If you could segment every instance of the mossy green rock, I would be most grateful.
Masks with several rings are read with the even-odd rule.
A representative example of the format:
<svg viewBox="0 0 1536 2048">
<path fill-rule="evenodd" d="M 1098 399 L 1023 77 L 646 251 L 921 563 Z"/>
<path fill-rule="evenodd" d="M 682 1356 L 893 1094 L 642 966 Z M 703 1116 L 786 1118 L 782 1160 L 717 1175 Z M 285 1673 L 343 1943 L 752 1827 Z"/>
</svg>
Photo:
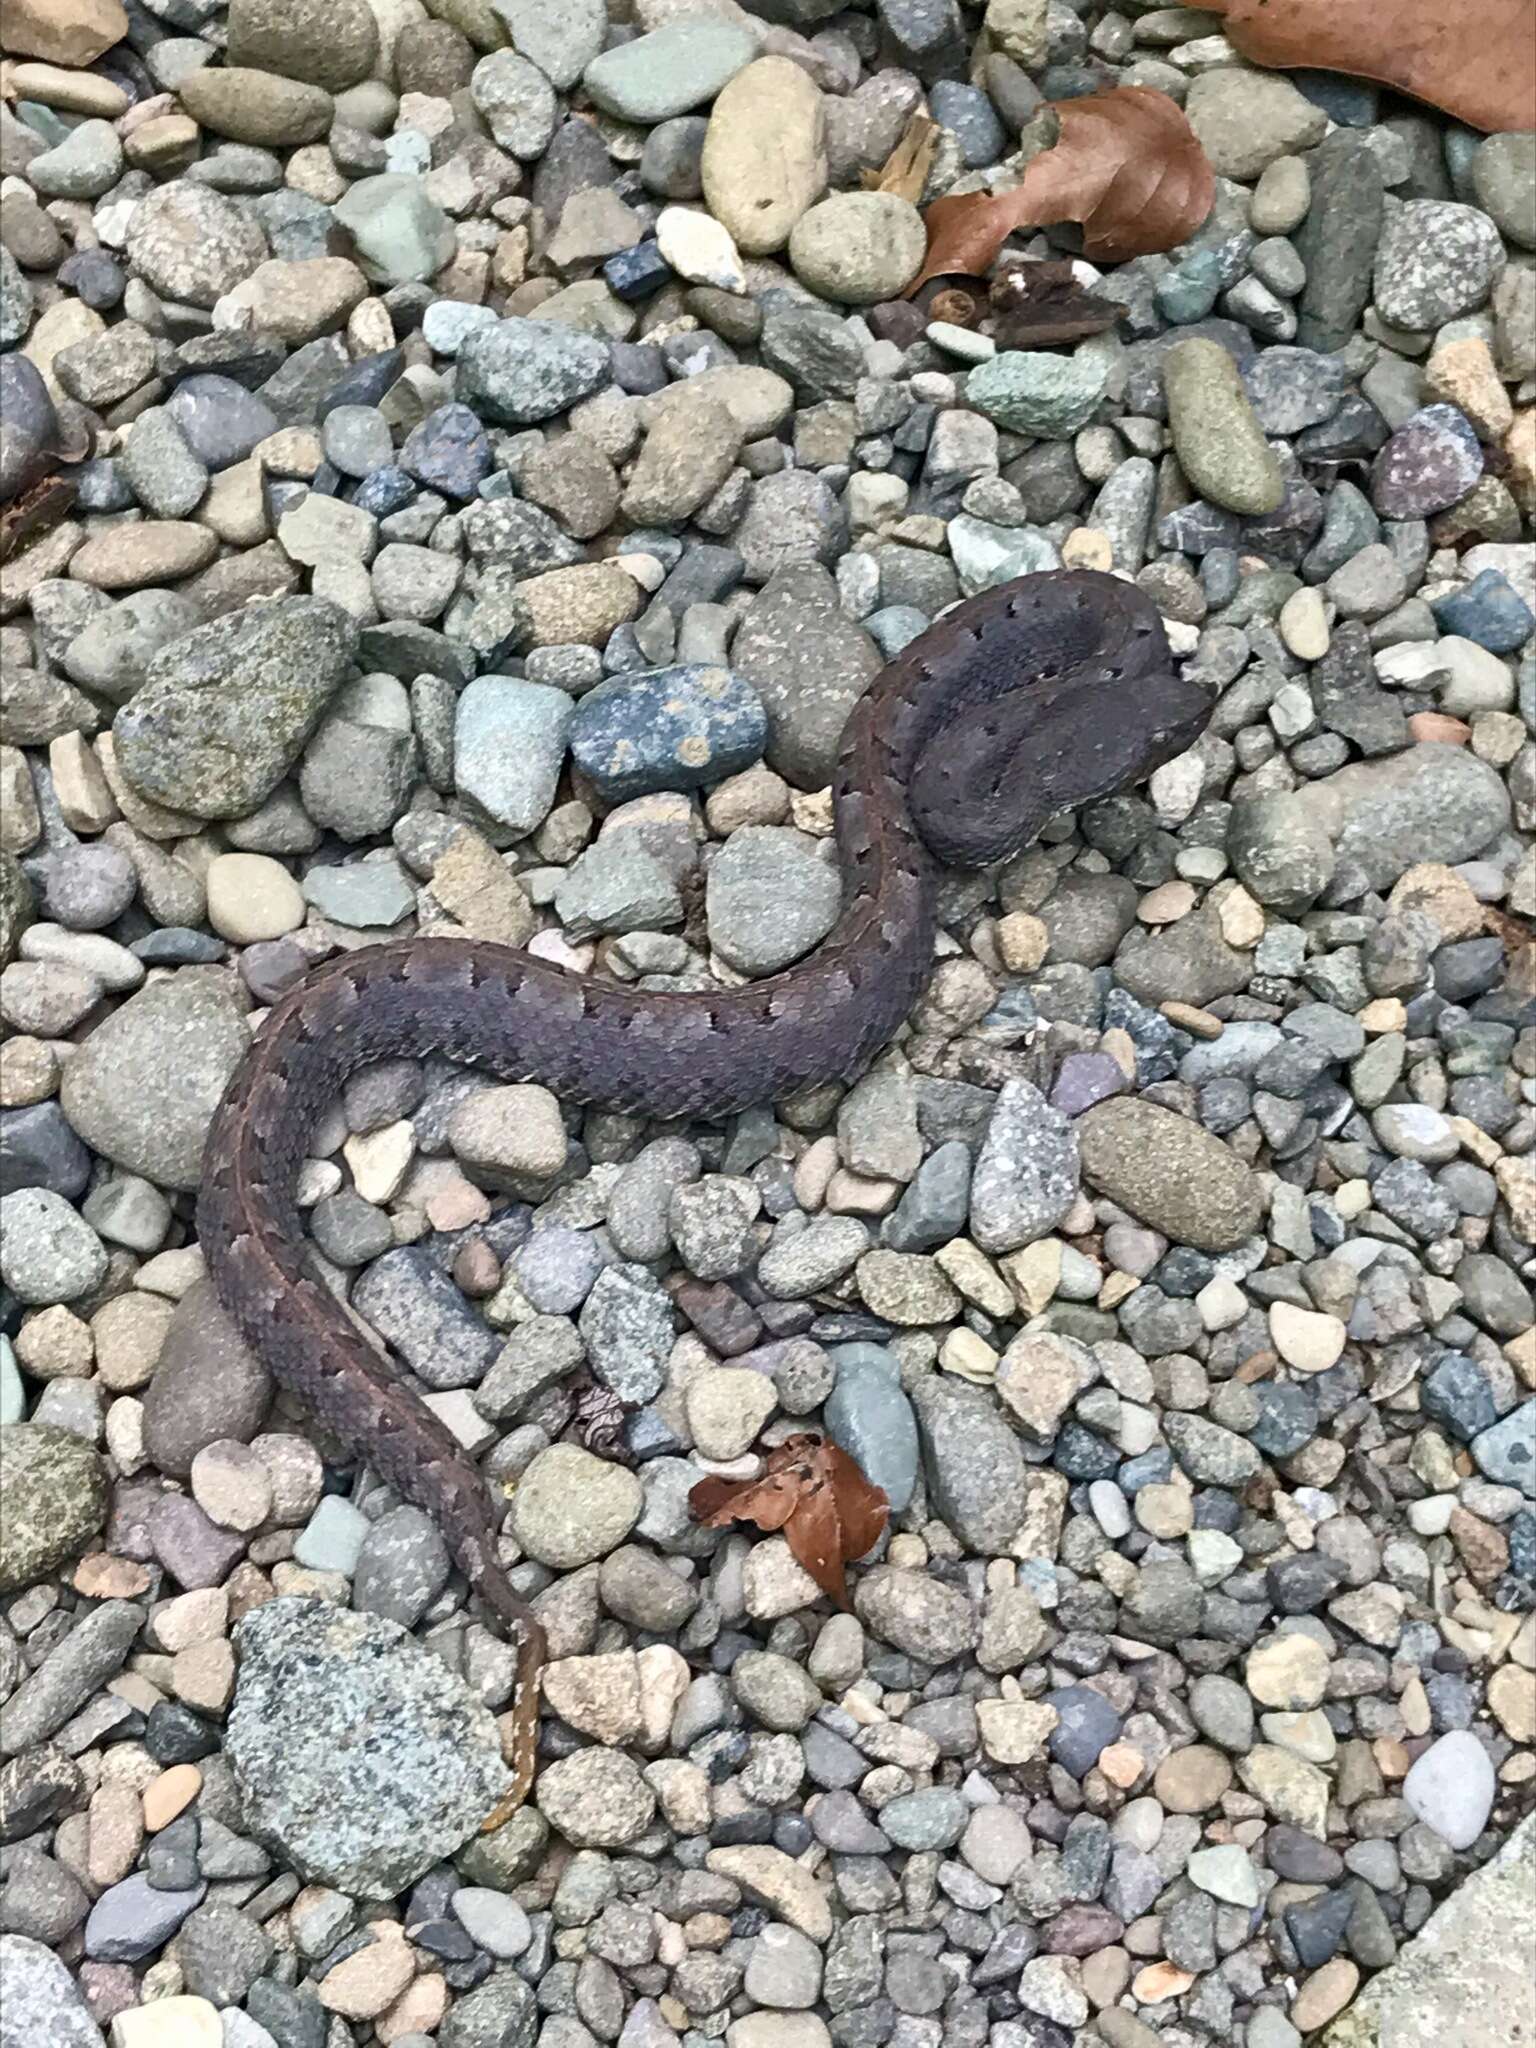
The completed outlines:
<svg viewBox="0 0 1536 2048">
<path fill-rule="evenodd" d="M 66 1431 L 42 1424 L 18 1423 L 0 1429 L 0 1594 L 9 1594 L 37 1582 L 80 1551 L 105 1518 L 108 1505 L 107 1481 L 101 1460 L 91 1445 Z"/>
</svg>

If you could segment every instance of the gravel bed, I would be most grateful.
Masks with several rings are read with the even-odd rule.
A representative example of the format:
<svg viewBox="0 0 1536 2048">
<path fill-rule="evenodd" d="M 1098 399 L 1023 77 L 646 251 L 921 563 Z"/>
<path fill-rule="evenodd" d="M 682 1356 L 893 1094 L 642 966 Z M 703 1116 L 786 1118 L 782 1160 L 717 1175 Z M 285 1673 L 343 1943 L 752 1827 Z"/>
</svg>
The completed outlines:
<svg viewBox="0 0 1536 2048">
<path fill-rule="evenodd" d="M 75 496 L 0 568 L 0 2036 L 14 2048 L 1181 2048 L 1354 2048 L 1414 1972 L 1385 1973 L 1468 1876 L 1503 1899 L 1536 1795 L 1536 211 L 1536 136 L 1477 134 L 1354 80 L 1247 68 L 1206 13 L 1082 0 L 183 0 L 8 0 L 0 139 L 0 511 L 63 477 Z M 1060 818 L 1001 869 L 947 874 L 932 983 L 869 1075 L 712 1126 L 653 1126 L 424 1058 L 362 1070 L 316 1127 L 299 1197 L 323 1279 L 370 1325 L 504 1500 L 502 1558 L 550 1634 L 537 1785 L 493 1833 L 514 1668 L 433 1528 L 275 1390 L 212 1296 L 192 1219 L 208 1120 L 262 1015 L 314 965 L 385 938 L 466 933 L 657 990 L 734 986 L 804 958 L 840 902 L 827 783 L 847 710 L 884 664 L 958 598 L 1063 564 L 1133 578 L 1215 703 L 1210 730 L 1142 787 Z M 1179 101 L 1217 173 L 1211 217 L 1172 254 L 1088 265 L 1070 228 L 1014 238 L 1006 262 L 1065 257 L 1119 321 L 1067 349 L 1004 349 L 953 294 L 904 296 L 926 250 L 920 206 L 872 184 L 919 110 L 940 132 L 922 201 L 1016 183 L 1043 101 L 1130 83 Z M 828 1433 L 889 1496 L 892 1521 L 838 1612 L 776 1534 L 695 1526 L 687 1494 L 805 1429 Z"/>
</svg>

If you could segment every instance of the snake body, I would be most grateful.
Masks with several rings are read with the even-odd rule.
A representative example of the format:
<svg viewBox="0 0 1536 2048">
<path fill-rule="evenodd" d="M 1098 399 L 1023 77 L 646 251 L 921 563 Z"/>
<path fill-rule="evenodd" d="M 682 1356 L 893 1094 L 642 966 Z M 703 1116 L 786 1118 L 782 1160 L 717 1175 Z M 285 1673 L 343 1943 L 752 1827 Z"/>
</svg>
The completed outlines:
<svg viewBox="0 0 1536 2048">
<path fill-rule="evenodd" d="M 504 1735 L 513 1786 L 498 1813 L 509 1812 L 528 1792 L 534 1769 L 544 1632 L 497 1560 L 497 1525 L 483 1477 L 448 1430 L 354 1325 L 307 1259 L 295 1197 L 307 1136 L 350 1072 L 379 1059 L 442 1053 L 511 1080 L 536 1080 L 563 1096 L 658 1118 L 718 1117 L 862 1070 L 904 1020 L 928 974 L 936 925 L 936 863 L 985 864 L 1023 846 L 1052 814 L 1138 780 L 1194 742 L 1210 714 L 1208 693 L 1176 671 L 1157 610 L 1133 586 L 1091 571 L 1056 571 L 1015 580 L 960 604 L 889 663 L 855 704 L 843 731 L 834 779 L 835 825 L 846 890 L 840 919 L 812 955 L 777 975 L 719 992 L 662 993 L 564 970 L 496 943 L 449 937 L 406 940 L 353 953 L 308 977 L 274 1006 L 227 1089 L 210 1130 L 198 1207 L 199 1234 L 217 1295 L 269 1371 L 406 1498 L 434 1515 L 461 1570 L 517 1647 L 516 1687 Z"/>
</svg>

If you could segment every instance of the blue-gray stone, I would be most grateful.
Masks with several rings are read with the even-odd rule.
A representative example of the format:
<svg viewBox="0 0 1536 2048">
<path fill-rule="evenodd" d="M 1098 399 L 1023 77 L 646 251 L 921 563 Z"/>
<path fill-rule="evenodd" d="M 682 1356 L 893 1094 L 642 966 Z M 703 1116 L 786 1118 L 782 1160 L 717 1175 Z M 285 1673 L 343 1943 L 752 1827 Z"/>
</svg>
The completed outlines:
<svg viewBox="0 0 1536 2048">
<path fill-rule="evenodd" d="M 761 756 L 768 732 L 763 702 L 751 683 L 728 668 L 707 664 L 684 664 L 634 676 L 616 677 L 585 694 L 577 704 L 569 733 L 572 758 L 605 800 L 615 803 L 657 791 L 694 789 L 749 766 Z"/>
<path fill-rule="evenodd" d="M 454 500 L 465 501 L 477 495 L 479 483 L 492 471 L 492 453 L 489 438 L 475 413 L 468 406 L 452 403 L 437 408 L 412 429 L 399 451 L 399 466 L 422 485 Z"/>
<path fill-rule="evenodd" d="M 634 302 L 652 295 L 673 279 L 674 274 L 655 240 L 646 240 L 629 249 L 618 251 L 602 264 L 602 275 L 613 295 L 626 302 Z"/>
<path fill-rule="evenodd" d="M 0 1197 L 28 1187 L 44 1188 L 72 1202 L 83 1193 L 90 1174 L 90 1155 L 66 1119 L 58 1103 L 52 1100 L 0 1112 Z"/>
<path fill-rule="evenodd" d="M 972 1163 L 970 1148 L 957 1138 L 938 1145 L 922 1165 L 882 1229 L 883 1243 L 897 1251 L 922 1252 L 949 1241 L 963 1231 L 968 1211 Z"/>
<path fill-rule="evenodd" d="M 152 1887 L 146 1874 L 138 1871 L 102 1893 L 91 1910 L 84 1932 L 85 1953 L 92 1961 L 134 1963 L 156 1952 L 168 1942 L 204 1898 L 208 1887 L 204 1881 L 187 1890 L 161 1891 Z"/>
<path fill-rule="evenodd" d="M 1463 1443 L 1493 1427 L 1497 1420 L 1497 1409 L 1491 1384 L 1482 1368 L 1467 1354 L 1447 1350 L 1421 1382 L 1421 1409 L 1430 1419 L 1441 1423 Z"/>
<path fill-rule="evenodd" d="M 213 373 L 186 378 L 170 396 L 165 407 L 175 420 L 192 453 L 209 471 L 218 471 L 240 461 L 279 427 L 277 415 L 264 400 L 231 378 Z"/>
<path fill-rule="evenodd" d="M 1081 1779 L 1095 1764 L 1101 1751 L 1118 1740 L 1123 1724 L 1122 1717 L 1101 1693 L 1086 1685 L 1073 1685 L 1047 1693 L 1044 1701 L 1058 1712 L 1059 1722 L 1047 1740 L 1052 1758 L 1075 1778 Z"/>
<path fill-rule="evenodd" d="M 15 351 L 0 356 L 0 504 L 9 503 L 41 472 L 59 430 L 53 402 L 42 377 L 31 360 Z"/>
<path fill-rule="evenodd" d="M 894 1514 L 908 1507 L 916 1484 L 918 1460 L 917 1426 L 911 1403 L 900 1385 L 900 1367 L 893 1353 L 876 1344 L 858 1343 L 836 1347 L 829 1354 L 837 1370 L 837 1381 L 824 1406 L 824 1420 L 831 1439 L 857 1463 L 867 1479 L 885 1492 Z"/>
<path fill-rule="evenodd" d="M 1503 574 L 1489 568 L 1479 573 L 1469 585 L 1445 597 L 1431 601 L 1431 611 L 1444 632 L 1466 638 L 1496 654 L 1514 653 L 1536 630 L 1536 616 Z"/>
<path fill-rule="evenodd" d="M 390 859 L 313 866 L 303 877 L 302 888 L 305 899 L 324 916 L 351 929 L 389 928 L 411 913 L 416 905 L 416 888 L 395 859 Z"/>
<path fill-rule="evenodd" d="M 1498 1483 L 1515 1487 L 1529 1499 L 1536 1499 L 1536 1396 L 1528 1399 L 1497 1424 L 1473 1438 L 1470 1448 L 1473 1456 L 1484 1476 Z"/>
<path fill-rule="evenodd" d="M 1157 281 L 1153 293 L 1154 303 L 1164 319 L 1173 325 L 1185 325 L 1203 319 L 1212 311 L 1221 288 L 1222 266 L 1219 257 L 1212 250 L 1198 250 L 1185 257 L 1176 267 Z"/>
<path fill-rule="evenodd" d="M 1292 1455 L 1312 1439 L 1318 1429 L 1319 1413 L 1316 1397 L 1306 1385 L 1265 1380 L 1255 1384 L 1253 1391 L 1257 1398 L 1259 1411 L 1258 1419 L 1247 1433 L 1251 1442 L 1269 1458 L 1279 1459 Z"/>
</svg>

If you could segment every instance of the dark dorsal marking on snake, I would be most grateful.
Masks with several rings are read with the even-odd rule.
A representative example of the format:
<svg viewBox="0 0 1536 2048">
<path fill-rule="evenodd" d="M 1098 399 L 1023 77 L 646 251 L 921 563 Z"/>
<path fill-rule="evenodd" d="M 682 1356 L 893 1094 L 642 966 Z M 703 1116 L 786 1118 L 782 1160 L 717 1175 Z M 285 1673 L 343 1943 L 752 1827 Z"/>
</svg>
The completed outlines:
<svg viewBox="0 0 1536 2048">
<path fill-rule="evenodd" d="M 197 1223 L 214 1286 L 243 1335 L 274 1375 L 405 1497 L 433 1513 L 468 1580 L 518 1644 L 518 1682 L 508 1749 L 515 1781 L 503 1813 L 526 1794 L 533 1774 L 543 1633 L 496 1560 L 496 1521 L 482 1476 L 447 1429 L 348 1318 L 307 1261 L 294 1194 L 308 1134 L 349 1073 L 374 1060 L 439 1053 L 570 1097 L 656 1118 L 720 1117 L 825 1081 L 856 1076 L 904 1020 L 929 972 L 935 928 L 935 862 L 985 865 L 1027 844 L 1051 815 L 1140 779 L 1194 743 L 1211 712 L 1208 693 L 1177 673 L 1157 611 L 1135 587 L 1092 571 L 1057 571 L 1019 579 L 960 604 L 889 664 L 852 708 L 833 777 L 837 839 L 845 875 L 845 907 L 825 942 L 797 966 L 742 987 L 703 993 L 653 992 L 564 970 L 493 942 L 427 937 L 355 952 L 318 971 L 274 1006 L 220 1103 L 207 1143 Z"/>
</svg>

